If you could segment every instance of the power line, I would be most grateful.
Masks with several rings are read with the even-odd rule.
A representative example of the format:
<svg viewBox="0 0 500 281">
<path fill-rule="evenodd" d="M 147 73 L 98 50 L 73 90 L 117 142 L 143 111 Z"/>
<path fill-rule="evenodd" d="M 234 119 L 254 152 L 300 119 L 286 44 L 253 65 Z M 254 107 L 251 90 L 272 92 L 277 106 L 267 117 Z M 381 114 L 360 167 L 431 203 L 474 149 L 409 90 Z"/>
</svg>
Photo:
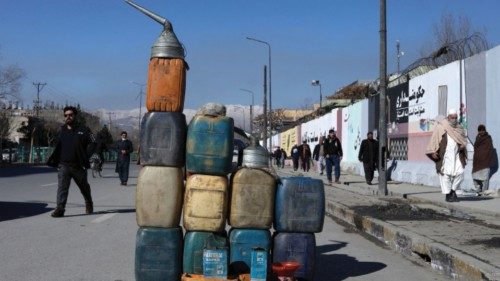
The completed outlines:
<svg viewBox="0 0 500 281">
<path fill-rule="evenodd" d="M 40 108 L 41 110 L 40 101 L 40 93 L 41 91 L 47 83 L 40 83 L 42 82 L 34 83 L 33 81 L 33 85 L 37 88 L 37 96 L 35 101 L 34 99 L 35 109 L 35 113 L 38 118 L 39 112 Z"/>
</svg>

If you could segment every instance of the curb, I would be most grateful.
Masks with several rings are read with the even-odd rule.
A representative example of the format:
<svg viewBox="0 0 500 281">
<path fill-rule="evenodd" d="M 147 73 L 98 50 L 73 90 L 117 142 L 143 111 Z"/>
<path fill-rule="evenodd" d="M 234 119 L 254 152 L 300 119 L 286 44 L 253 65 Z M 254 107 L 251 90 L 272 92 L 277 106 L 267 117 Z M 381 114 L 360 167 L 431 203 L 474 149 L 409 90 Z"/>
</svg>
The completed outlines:
<svg viewBox="0 0 500 281">
<path fill-rule="evenodd" d="M 483 262 L 474 258 L 461 253 L 440 243 L 419 235 L 402 229 L 380 220 L 359 215 L 347 207 L 337 203 L 327 200 L 326 205 L 326 214 L 332 216 L 353 226 L 360 231 L 367 234 L 389 246 L 391 249 L 406 256 L 418 256 L 424 260 L 434 269 L 449 277 L 459 280 L 500 280 L 500 273 L 497 268 Z"/>
</svg>

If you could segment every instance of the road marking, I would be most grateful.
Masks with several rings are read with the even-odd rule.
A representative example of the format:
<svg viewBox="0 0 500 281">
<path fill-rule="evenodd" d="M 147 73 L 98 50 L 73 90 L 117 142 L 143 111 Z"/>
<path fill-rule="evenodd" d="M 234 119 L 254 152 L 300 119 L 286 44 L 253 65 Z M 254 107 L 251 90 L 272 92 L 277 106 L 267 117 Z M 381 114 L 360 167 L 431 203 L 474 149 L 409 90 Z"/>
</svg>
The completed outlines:
<svg viewBox="0 0 500 281">
<path fill-rule="evenodd" d="M 59 183 L 55 182 L 57 183 L 52 183 L 41 185 L 41 187 L 46 187 L 56 185 Z"/>
<path fill-rule="evenodd" d="M 95 219 L 90 222 L 93 223 L 100 223 L 104 221 L 109 219 L 115 215 L 117 214 L 115 213 L 109 213 L 107 214 L 106 214 Z"/>
</svg>

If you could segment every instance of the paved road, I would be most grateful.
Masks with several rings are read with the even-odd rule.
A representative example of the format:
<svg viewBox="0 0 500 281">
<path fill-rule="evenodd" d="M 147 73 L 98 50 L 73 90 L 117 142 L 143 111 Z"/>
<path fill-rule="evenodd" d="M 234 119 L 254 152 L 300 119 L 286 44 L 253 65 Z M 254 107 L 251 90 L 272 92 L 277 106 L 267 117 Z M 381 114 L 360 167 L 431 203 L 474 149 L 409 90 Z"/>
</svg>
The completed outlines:
<svg viewBox="0 0 500 281">
<path fill-rule="evenodd" d="M 39 167 L 0 168 L 0 280 L 17 281 L 42 280 L 86 280 L 99 281 L 134 280 L 134 257 L 136 225 L 134 212 L 135 188 L 137 180 L 138 166 L 132 165 L 130 185 L 124 188 L 120 186 L 112 165 L 105 166 L 102 178 L 95 179 L 88 177 L 92 187 L 96 214 L 84 215 L 83 199 L 75 185 L 72 183 L 65 218 L 53 219 L 48 215 L 55 206 L 56 184 L 56 174 L 54 169 Z M 316 281 L 345 280 L 446 280 L 445 278 L 384 248 L 369 241 L 353 231 L 326 217 L 324 231 L 316 236 L 318 248 Z"/>
</svg>

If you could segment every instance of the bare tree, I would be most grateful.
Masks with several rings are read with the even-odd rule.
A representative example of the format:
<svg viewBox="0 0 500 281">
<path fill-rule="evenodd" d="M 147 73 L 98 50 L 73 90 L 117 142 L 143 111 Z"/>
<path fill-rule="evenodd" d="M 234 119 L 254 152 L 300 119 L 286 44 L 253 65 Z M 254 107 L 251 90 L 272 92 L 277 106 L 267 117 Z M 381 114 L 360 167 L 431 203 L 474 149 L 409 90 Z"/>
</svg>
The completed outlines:
<svg viewBox="0 0 500 281">
<path fill-rule="evenodd" d="M 489 48 L 489 44 L 486 38 L 486 32 L 485 28 L 474 28 L 471 23 L 468 17 L 464 16 L 460 16 L 457 18 L 451 14 L 443 14 L 439 22 L 434 24 L 432 28 L 433 34 L 433 39 L 429 45 L 428 41 L 421 50 L 421 55 L 423 58 L 428 57 L 435 61 L 434 65 L 442 65 L 456 60 L 463 59 L 486 50 Z"/>
<path fill-rule="evenodd" d="M 14 65 L 10 65 L 5 67 L 0 66 L 0 99 L 6 99 L 8 96 L 17 100 L 21 100 L 20 99 L 21 80 L 25 77 L 25 71 L 22 69 Z"/>
</svg>

